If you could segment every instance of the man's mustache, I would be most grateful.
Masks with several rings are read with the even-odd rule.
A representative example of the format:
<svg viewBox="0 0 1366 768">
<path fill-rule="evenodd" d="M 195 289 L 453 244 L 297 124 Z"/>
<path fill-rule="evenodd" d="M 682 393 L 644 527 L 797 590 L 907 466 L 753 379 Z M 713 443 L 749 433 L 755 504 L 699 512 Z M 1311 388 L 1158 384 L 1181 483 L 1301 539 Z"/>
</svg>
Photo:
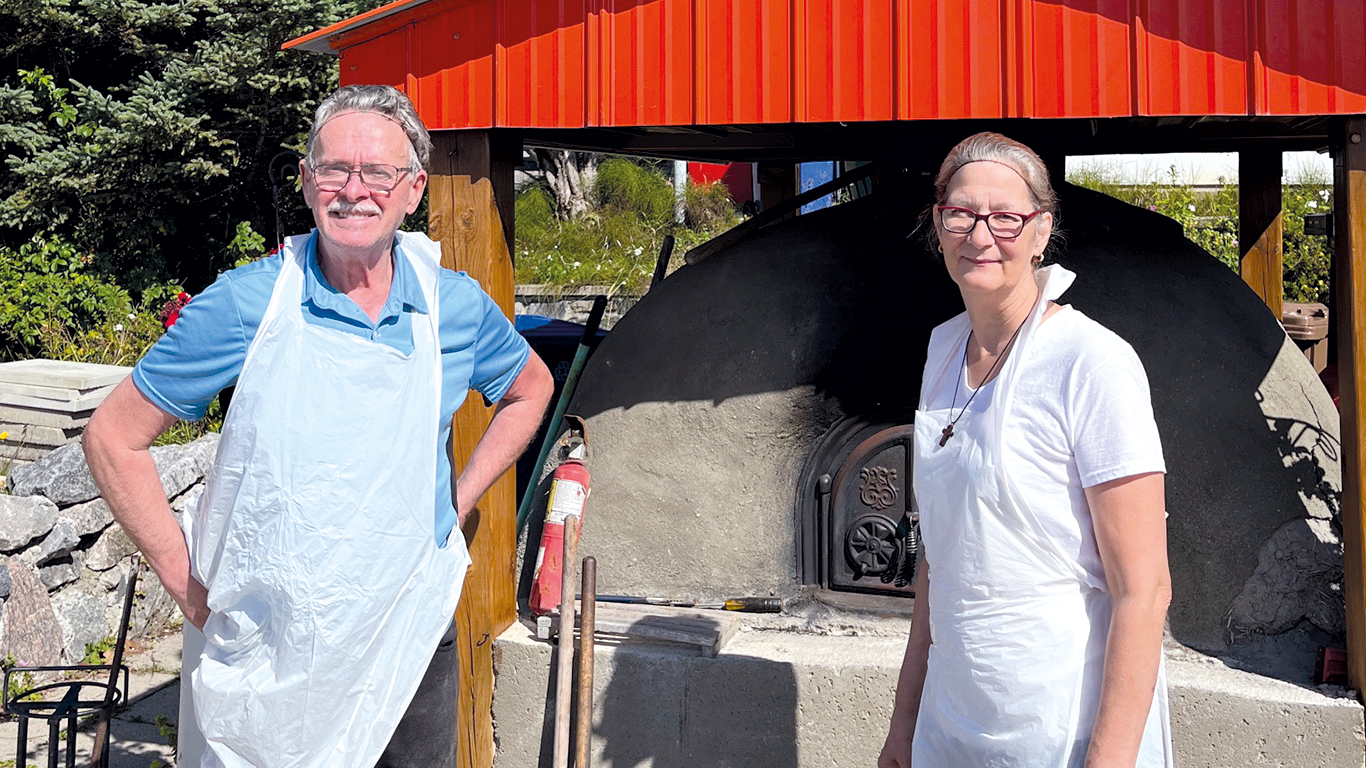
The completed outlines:
<svg viewBox="0 0 1366 768">
<path fill-rule="evenodd" d="M 378 207 L 372 204 L 352 204 L 341 201 L 335 201 L 327 206 L 327 212 L 331 214 L 350 214 L 379 215 L 381 212 Z"/>
</svg>

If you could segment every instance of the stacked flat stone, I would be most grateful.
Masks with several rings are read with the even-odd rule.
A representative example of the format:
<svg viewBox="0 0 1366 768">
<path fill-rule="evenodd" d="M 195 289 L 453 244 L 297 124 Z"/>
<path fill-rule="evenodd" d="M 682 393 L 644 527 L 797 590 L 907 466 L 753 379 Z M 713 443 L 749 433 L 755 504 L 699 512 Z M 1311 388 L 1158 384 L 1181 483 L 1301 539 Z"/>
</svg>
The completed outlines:
<svg viewBox="0 0 1366 768">
<path fill-rule="evenodd" d="M 117 634 L 127 581 L 136 549 L 99 494 L 78 443 L 57 448 L 35 462 L 15 468 L 0 491 L 0 660 L 10 656 L 28 666 L 79 663 L 87 646 Z M 197 504 L 204 487 L 204 477 L 214 459 L 219 436 L 214 432 L 188 444 L 152 447 L 151 455 L 172 512 L 178 518 Z M 179 609 L 144 563 L 139 574 L 138 596 L 130 622 L 130 638 L 160 633 L 177 614 Z"/>
<path fill-rule="evenodd" d="M 29 461 L 38 459 L 60 446 L 76 442 L 94 410 L 118 382 L 132 371 L 128 367 L 38 359 L 0 363 L 0 433 L 6 436 L 0 440 L 0 459 Z"/>
</svg>

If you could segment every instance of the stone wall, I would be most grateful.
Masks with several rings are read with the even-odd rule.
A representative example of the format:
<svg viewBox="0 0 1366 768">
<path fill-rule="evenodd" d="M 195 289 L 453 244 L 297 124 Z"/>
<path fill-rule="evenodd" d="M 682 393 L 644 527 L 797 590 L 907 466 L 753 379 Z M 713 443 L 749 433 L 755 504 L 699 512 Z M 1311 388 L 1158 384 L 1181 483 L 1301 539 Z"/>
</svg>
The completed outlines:
<svg viewBox="0 0 1366 768">
<path fill-rule="evenodd" d="M 641 299 L 640 294 L 607 286 L 584 286 L 575 288 L 530 284 L 516 285 L 515 302 L 515 312 L 519 315 L 539 315 L 582 325 L 587 322 L 595 297 L 605 294 L 609 299 L 600 327 L 609 331 L 623 315 Z"/>
<path fill-rule="evenodd" d="M 24 665 L 76 664 L 84 658 L 87 645 L 116 635 L 135 548 L 113 517 L 90 476 L 80 444 L 72 444 L 56 450 L 30 464 L 14 468 L 8 478 L 8 495 L 0 495 L 0 640 L 0 660 L 9 657 Z M 151 452 L 172 511 L 178 517 L 198 499 L 216 451 L 218 434 L 211 434 L 185 445 L 154 447 Z M 140 565 L 129 637 L 157 634 L 180 615 L 176 605 L 147 566 Z"/>
</svg>

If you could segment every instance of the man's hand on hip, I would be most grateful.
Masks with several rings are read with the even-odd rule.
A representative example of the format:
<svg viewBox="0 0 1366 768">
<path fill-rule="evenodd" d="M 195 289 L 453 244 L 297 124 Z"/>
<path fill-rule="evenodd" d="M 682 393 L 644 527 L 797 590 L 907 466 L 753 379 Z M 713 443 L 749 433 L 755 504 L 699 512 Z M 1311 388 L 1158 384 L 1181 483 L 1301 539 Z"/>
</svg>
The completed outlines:
<svg viewBox="0 0 1366 768">
<path fill-rule="evenodd" d="M 456 488 L 457 511 L 461 526 L 486 491 L 519 457 L 537 432 L 554 389 L 554 379 L 543 362 L 533 351 L 523 368 L 500 401 L 492 420 L 457 479 Z"/>
<path fill-rule="evenodd" d="M 177 420 L 156 406 L 138 390 L 130 377 L 118 384 L 92 417 L 82 437 L 87 463 L 97 486 L 113 515 L 156 573 L 161 582 L 192 624 L 200 629 L 208 617 L 207 591 L 191 574 L 189 555 L 184 536 L 169 507 L 148 447 Z"/>
</svg>

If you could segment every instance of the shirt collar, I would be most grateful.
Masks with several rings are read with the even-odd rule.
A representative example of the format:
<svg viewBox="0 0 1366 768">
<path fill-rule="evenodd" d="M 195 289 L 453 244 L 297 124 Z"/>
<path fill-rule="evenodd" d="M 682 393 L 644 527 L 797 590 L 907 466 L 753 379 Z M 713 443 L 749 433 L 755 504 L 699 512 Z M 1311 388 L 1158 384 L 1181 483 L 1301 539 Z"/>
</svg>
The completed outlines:
<svg viewBox="0 0 1366 768">
<path fill-rule="evenodd" d="M 405 310 L 427 314 L 429 308 L 416 274 L 396 235 L 393 248 L 394 274 L 388 297 L 380 312 L 379 323 L 389 317 L 398 315 Z M 308 268 L 305 277 L 303 300 L 343 316 L 369 321 L 356 303 L 328 283 L 321 270 L 317 255 L 317 244 L 318 234 L 315 228 L 306 244 Z"/>
</svg>

